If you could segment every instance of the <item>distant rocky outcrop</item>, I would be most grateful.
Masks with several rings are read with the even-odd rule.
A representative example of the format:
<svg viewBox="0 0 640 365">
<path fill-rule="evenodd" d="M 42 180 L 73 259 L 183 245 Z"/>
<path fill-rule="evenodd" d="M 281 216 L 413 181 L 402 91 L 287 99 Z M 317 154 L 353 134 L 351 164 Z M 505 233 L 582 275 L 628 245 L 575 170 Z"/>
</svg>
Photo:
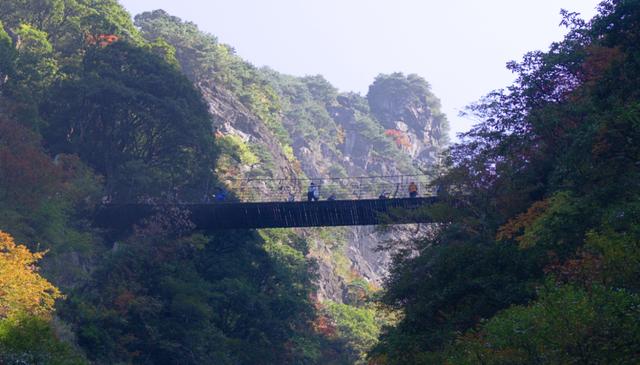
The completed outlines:
<svg viewBox="0 0 640 365">
<path fill-rule="evenodd" d="M 438 154 L 447 142 L 448 124 L 446 117 L 440 110 L 440 101 L 431 93 L 429 84 L 420 76 L 413 74 L 406 76 L 400 73 L 396 73 L 389 75 L 379 75 L 369 89 L 367 99 L 372 113 L 375 117 L 386 129 L 388 134 L 392 134 L 401 138 L 405 137 L 408 145 L 405 150 L 418 166 L 425 168 L 437 162 Z"/>
</svg>

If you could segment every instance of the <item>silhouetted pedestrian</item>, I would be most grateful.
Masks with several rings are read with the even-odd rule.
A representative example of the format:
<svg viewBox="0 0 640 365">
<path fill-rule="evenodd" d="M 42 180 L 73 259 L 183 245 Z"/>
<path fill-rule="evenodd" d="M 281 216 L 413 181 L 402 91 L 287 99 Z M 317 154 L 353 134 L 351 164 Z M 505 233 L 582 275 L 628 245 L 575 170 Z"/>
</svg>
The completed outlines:
<svg viewBox="0 0 640 365">
<path fill-rule="evenodd" d="M 215 199 L 217 202 L 221 202 L 226 200 L 227 193 L 223 188 L 219 187 L 218 187 L 216 192 L 215 195 Z"/>
<path fill-rule="evenodd" d="M 412 181 L 409 185 L 408 189 L 409 193 L 409 196 L 412 198 L 416 198 L 418 194 L 418 188 L 416 184 Z"/>
<path fill-rule="evenodd" d="M 311 182 L 309 188 L 308 187 L 307 197 L 309 202 L 314 201 L 318 201 L 319 199 L 319 189 L 317 185 L 316 186 L 314 182 Z"/>
</svg>

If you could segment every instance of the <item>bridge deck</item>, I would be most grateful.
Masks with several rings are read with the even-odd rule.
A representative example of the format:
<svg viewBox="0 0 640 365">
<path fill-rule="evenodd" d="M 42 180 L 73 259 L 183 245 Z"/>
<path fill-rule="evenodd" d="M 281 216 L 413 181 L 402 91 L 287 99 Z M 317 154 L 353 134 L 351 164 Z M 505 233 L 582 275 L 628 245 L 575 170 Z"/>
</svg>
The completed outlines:
<svg viewBox="0 0 640 365">
<path fill-rule="evenodd" d="M 352 226 L 365 225 L 419 223 L 430 223 L 429 218 L 423 215 L 409 213 L 420 207 L 432 204 L 436 201 L 436 197 L 416 198 L 348 200 L 309 202 L 226 203 L 163 205 L 127 204 L 113 204 L 102 208 L 98 213 L 95 220 L 99 226 L 109 228 L 126 228 L 162 210 L 178 207 L 189 211 L 191 220 L 198 229 L 212 230 L 221 229 L 279 228 L 300 227 Z"/>
</svg>

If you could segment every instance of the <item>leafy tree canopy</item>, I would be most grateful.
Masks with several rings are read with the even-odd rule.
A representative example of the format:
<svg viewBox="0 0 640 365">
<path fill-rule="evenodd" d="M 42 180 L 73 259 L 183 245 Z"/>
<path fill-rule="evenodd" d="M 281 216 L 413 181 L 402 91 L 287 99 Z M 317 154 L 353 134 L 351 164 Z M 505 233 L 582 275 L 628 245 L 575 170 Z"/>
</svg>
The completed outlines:
<svg viewBox="0 0 640 365">
<path fill-rule="evenodd" d="M 82 73 L 76 78 L 60 82 L 55 88 L 51 98 L 45 105 L 43 111 L 48 117 L 47 141 L 52 151 L 76 153 L 99 172 L 107 177 L 107 184 L 114 193 L 131 198 L 137 194 L 129 189 L 138 189 L 138 194 L 145 192 L 151 196 L 168 191 L 173 187 L 183 189 L 182 194 L 195 194 L 199 187 L 198 178 L 205 180 L 211 165 L 213 138 L 208 110 L 200 95 L 186 78 L 156 55 L 122 41 L 109 46 L 93 48 L 85 57 Z"/>
<path fill-rule="evenodd" d="M 517 81 L 506 89 L 493 92 L 468 110 L 482 121 L 463 136 L 463 141 L 450 149 L 445 173 L 436 183 L 442 190 L 441 201 L 426 212 L 442 223 L 432 234 L 397 256 L 382 300 L 388 307 L 404 310 L 405 318 L 394 328 L 388 328 L 371 358 L 379 363 L 408 364 L 450 363 L 459 364 L 486 363 L 490 364 L 615 363 L 632 363 L 637 350 L 631 343 L 637 334 L 637 321 L 633 319 L 638 287 L 636 263 L 640 254 L 637 207 L 638 201 L 639 117 L 637 84 L 640 79 L 638 43 L 640 11 L 634 1 L 602 1 L 599 14 L 589 22 L 581 21 L 572 13 L 564 12 L 564 23 L 571 29 L 564 41 L 553 44 L 548 52 L 533 52 L 508 67 L 518 75 Z M 534 288 L 546 288 L 535 294 Z"/>
<path fill-rule="evenodd" d="M 4 232 L 0 231 L 0 321 L 20 314 L 27 314 L 46 318 L 52 313 L 55 300 L 62 296 L 58 289 L 37 273 L 34 265 L 43 257 L 44 253 L 32 253 L 24 246 L 15 244 L 12 237 Z"/>
</svg>

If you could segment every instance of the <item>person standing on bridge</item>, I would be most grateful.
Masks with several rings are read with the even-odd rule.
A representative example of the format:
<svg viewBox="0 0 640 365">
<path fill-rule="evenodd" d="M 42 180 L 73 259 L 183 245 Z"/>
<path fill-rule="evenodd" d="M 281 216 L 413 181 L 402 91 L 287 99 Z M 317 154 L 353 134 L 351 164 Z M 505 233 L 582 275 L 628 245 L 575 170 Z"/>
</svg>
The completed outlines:
<svg viewBox="0 0 640 365">
<path fill-rule="evenodd" d="M 226 200 L 226 198 L 227 194 L 225 189 L 221 187 L 217 187 L 217 190 L 214 196 L 215 196 L 215 200 L 218 202 L 222 202 Z"/>
<path fill-rule="evenodd" d="M 307 197 L 309 202 L 314 201 L 318 201 L 319 199 L 319 189 L 317 185 L 316 186 L 314 182 L 311 182 L 309 188 L 308 187 Z"/>
<path fill-rule="evenodd" d="M 412 181 L 409 185 L 408 190 L 410 198 L 416 198 L 418 194 L 418 188 L 416 184 Z"/>
</svg>

